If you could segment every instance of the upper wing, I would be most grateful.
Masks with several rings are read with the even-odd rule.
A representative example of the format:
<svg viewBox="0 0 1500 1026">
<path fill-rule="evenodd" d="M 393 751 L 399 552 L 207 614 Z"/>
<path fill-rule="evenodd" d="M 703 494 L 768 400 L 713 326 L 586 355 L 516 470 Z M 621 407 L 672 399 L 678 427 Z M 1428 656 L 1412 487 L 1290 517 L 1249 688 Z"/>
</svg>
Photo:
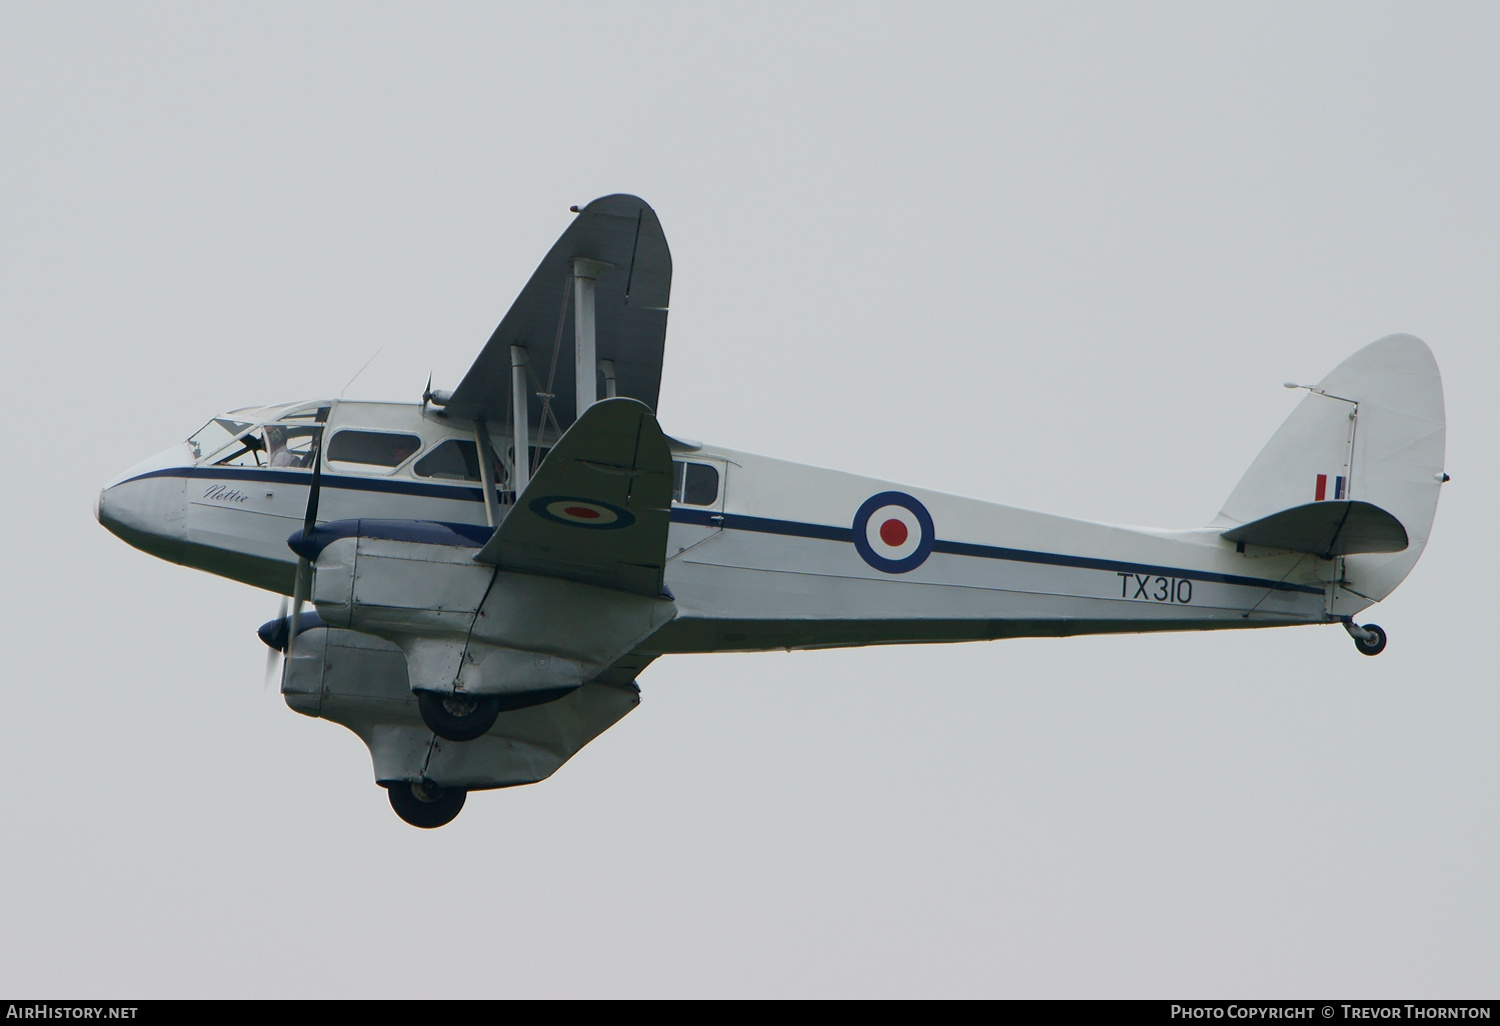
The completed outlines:
<svg viewBox="0 0 1500 1026">
<path fill-rule="evenodd" d="M 620 398 L 601 401 L 588 409 L 558 441 L 500 526 L 474 558 L 503 568 L 560 577 L 655 597 L 662 593 L 672 482 L 672 461 L 667 442 L 652 412 L 637 400 Z"/>
<path fill-rule="evenodd" d="M 594 200 L 582 210 L 544 258 L 448 402 L 447 411 L 462 417 L 481 417 L 502 424 L 510 417 L 511 344 L 526 347 L 538 390 L 552 392 L 551 411 L 564 431 L 576 419 L 573 346 L 573 302 L 567 302 L 573 259 L 581 256 L 610 265 L 595 281 L 597 359 L 615 361 L 617 395 L 638 399 L 654 410 L 658 401 L 672 269 L 671 255 L 653 208 L 637 197 L 620 194 Z M 532 394 L 528 419 L 535 425 L 541 413 L 541 400 Z M 555 365 L 551 389 L 545 388 Z M 559 338 L 564 352 L 555 354 Z"/>
</svg>

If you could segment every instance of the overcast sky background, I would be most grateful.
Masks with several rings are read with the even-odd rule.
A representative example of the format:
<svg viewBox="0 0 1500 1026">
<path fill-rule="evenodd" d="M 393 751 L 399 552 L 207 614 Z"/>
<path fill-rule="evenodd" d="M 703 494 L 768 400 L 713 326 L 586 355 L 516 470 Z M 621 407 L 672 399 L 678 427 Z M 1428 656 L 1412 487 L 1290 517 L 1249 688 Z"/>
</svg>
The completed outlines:
<svg viewBox="0 0 1500 1026">
<path fill-rule="evenodd" d="M 1494 996 L 1500 986 L 1500 757 L 1494 614 L 1500 239 L 1500 8 L 1486 4 L 1374 4 L 599 5 L 3 4 L 0 13 L 0 335 L 5 357 L 4 686 L 0 691 L 0 993 L 19 996 Z M 669 433 L 1077 517 L 1175 527 L 1205 525 L 1296 399 L 1280 382 L 1315 380 L 1359 346 L 1396 330 L 1425 338 L 1445 375 L 1451 475 L 1426 555 L 1403 587 L 1367 616 L 1390 632 L 1387 653 L 1367 660 L 1338 628 L 661 659 L 642 676 L 643 704 L 542 785 L 475 795 L 449 828 L 418 832 L 395 818 L 354 735 L 293 713 L 260 683 L 273 596 L 144 556 L 97 526 L 90 507 L 101 483 L 231 407 L 335 394 L 383 346 L 349 396 L 416 400 L 428 375 L 452 388 L 578 204 L 617 190 L 639 193 L 658 209 L 676 264 L 660 416 Z"/>
</svg>

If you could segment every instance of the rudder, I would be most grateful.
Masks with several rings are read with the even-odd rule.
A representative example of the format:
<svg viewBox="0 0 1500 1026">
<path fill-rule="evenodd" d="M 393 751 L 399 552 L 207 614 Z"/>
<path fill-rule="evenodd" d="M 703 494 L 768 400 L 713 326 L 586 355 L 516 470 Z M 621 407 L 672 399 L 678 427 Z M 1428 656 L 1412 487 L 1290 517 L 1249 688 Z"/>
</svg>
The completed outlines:
<svg viewBox="0 0 1500 1026">
<path fill-rule="evenodd" d="M 1433 355 L 1425 343 L 1412 335 L 1389 335 L 1360 349 L 1318 382 L 1275 433 L 1236 486 L 1213 525 L 1222 529 L 1233 528 L 1294 507 L 1320 501 L 1359 500 L 1391 513 L 1405 530 L 1409 544 L 1399 552 L 1350 554 L 1344 558 L 1343 584 L 1336 595 L 1334 613 L 1350 614 L 1389 595 L 1413 568 L 1428 540 L 1444 475 L 1445 417 L 1441 377 Z"/>
</svg>

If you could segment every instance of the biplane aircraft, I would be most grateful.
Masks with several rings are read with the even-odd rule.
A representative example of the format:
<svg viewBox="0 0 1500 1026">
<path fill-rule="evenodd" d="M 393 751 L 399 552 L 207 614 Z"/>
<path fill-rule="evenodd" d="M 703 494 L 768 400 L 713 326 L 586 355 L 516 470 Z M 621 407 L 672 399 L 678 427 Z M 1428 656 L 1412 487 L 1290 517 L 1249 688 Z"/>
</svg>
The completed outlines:
<svg viewBox="0 0 1500 1026">
<path fill-rule="evenodd" d="M 106 485 L 97 502 L 98 521 L 129 544 L 159 557 L 290 597 L 291 609 L 258 631 L 281 659 L 281 691 L 292 710 L 345 725 L 363 740 L 396 814 L 417 827 L 439 827 L 456 817 L 470 791 L 539 782 L 639 703 L 638 675 L 663 654 L 971 641 L 1018 637 L 1340 624 L 1367 656 L 1385 649 L 1386 632 L 1352 617 L 1389 594 L 1413 568 L 1428 538 L 1444 474 L 1445 419 L 1441 379 L 1430 349 L 1411 335 L 1391 335 L 1358 350 L 1307 392 L 1206 528 L 1183 530 L 1135 529 L 1048 515 L 666 436 L 656 418 L 673 262 L 656 213 L 638 197 L 612 194 L 578 209 L 458 386 L 406 404 L 325 399 L 232 410 Z"/>
</svg>

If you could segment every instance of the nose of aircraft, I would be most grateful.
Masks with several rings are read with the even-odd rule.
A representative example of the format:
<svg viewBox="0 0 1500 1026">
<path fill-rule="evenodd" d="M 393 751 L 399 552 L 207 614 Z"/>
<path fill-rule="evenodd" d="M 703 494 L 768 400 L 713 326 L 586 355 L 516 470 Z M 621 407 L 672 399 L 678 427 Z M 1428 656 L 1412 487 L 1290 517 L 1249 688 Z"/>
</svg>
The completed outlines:
<svg viewBox="0 0 1500 1026">
<path fill-rule="evenodd" d="M 134 547 L 176 562 L 181 562 L 184 553 L 186 510 L 184 469 L 191 465 L 190 451 L 186 446 L 178 445 L 155 456 L 120 475 L 101 490 L 95 501 L 95 516 L 101 525 Z"/>
</svg>

